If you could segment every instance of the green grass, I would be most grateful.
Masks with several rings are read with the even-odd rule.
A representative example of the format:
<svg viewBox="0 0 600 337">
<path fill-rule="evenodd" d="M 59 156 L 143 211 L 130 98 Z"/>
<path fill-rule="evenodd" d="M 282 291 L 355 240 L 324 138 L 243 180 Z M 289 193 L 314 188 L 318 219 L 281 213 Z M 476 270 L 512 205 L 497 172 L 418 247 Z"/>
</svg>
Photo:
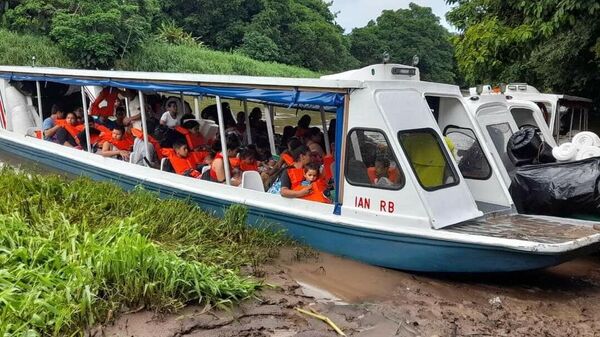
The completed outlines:
<svg viewBox="0 0 600 337">
<path fill-rule="evenodd" d="M 215 51 L 200 46 L 176 45 L 149 41 L 117 63 L 117 68 L 124 70 L 163 72 L 184 72 L 210 74 L 227 74 L 261 76 L 302 77 L 319 77 L 318 73 L 303 68 L 270 62 L 260 62 L 240 54 Z"/>
<path fill-rule="evenodd" d="M 73 67 L 73 63 L 65 56 L 57 45 L 48 38 L 30 35 L 19 34 L 0 29 L 0 65 L 32 65 L 32 56 L 36 56 L 36 65 L 42 66 L 65 67 Z"/>
<path fill-rule="evenodd" d="M 295 77 L 319 77 L 318 73 L 303 68 L 271 62 L 261 62 L 240 54 L 214 51 L 204 47 L 191 45 L 175 45 L 149 40 L 137 49 L 125 55 L 124 58 L 116 61 L 115 69 L 124 70 L 162 72 L 173 72 L 262 76 Z M 36 65 L 69 68 L 73 68 L 75 63 L 70 60 L 52 40 L 47 37 L 15 33 L 0 28 L 0 65 L 32 65 L 32 56 L 36 56 Z"/>
<path fill-rule="evenodd" d="M 246 265 L 259 265 L 277 254 L 279 247 L 288 242 L 282 235 L 267 228 L 253 229 L 244 225 L 246 212 L 240 205 L 229 208 L 223 219 L 218 219 L 203 212 L 193 204 L 180 200 L 161 200 L 151 193 L 139 189 L 129 194 L 112 184 L 92 182 L 86 179 L 67 180 L 54 176 L 31 175 L 5 168 L 0 171 L 0 242 L 0 336 L 49 336 L 82 335 L 85 328 L 103 321 L 124 308 L 136 308 L 140 306 L 159 311 L 175 311 L 190 301 L 224 305 L 250 297 L 262 284 L 240 274 L 239 267 Z"/>
</svg>

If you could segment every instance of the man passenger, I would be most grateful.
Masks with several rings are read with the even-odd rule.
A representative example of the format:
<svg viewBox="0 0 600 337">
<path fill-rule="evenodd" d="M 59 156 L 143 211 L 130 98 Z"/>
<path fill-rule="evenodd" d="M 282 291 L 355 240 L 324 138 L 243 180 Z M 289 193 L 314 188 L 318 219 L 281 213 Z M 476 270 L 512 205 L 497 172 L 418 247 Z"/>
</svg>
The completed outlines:
<svg viewBox="0 0 600 337">
<path fill-rule="evenodd" d="M 56 119 L 64 119 L 64 112 L 60 106 L 54 103 L 51 108 L 51 116 L 45 119 L 42 124 L 43 136 L 44 140 L 46 140 L 54 142 L 58 142 L 56 135 L 56 132 L 62 127 L 56 124 Z"/>
</svg>

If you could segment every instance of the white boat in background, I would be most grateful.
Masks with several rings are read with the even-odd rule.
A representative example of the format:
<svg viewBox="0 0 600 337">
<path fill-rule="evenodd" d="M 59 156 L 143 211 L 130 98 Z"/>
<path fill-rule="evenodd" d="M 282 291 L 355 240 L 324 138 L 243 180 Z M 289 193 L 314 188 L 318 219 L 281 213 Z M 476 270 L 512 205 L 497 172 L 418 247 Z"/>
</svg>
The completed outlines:
<svg viewBox="0 0 600 337">
<path fill-rule="evenodd" d="M 250 224 L 258 225 L 266 221 L 283 227 L 289 235 L 318 249 L 385 267 L 416 271 L 439 272 L 501 272 L 537 269 L 555 265 L 600 248 L 600 233 L 590 222 L 559 218 L 516 214 L 501 171 L 492 156 L 474 116 L 469 113 L 458 87 L 420 81 L 418 68 L 393 64 L 380 64 L 317 79 L 302 79 L 86 70 L 0 66 L 0 149 L 63 171 L 116 182 L 127 189 L 140 185 L 164 195 L 191 199 L 204 209 L 221 214 L 226 206 L 238 203 L 248 207 Z M 66 147 L 29 136 L 48 111 L 42 102 L 54 99 L 71 99 L 78 96 L 47 97 L 43 89 L 50 84 L 63 87 L 65 93 L 80 88 L 84 109 L 88 107 L 85 87 L 109 87 L 136 90 L 142 104 L 146 94 L 165 93 L 195 98 L 214 97 L 217 102 L 221 140 L 224 134 L 223 119 L 220 102 L 222 98 L 263 104 L 271 148 L 275 149 L 272 122 L 279 106 L 314 109 L 323 114 L 334 114 L 336 121 L 335 152 L 335 204 L 323 204 L 300 199 L 290 199 L 256 189 L 230 186 L 178 175 Z M 390 184 L 383 186 L 372 182 L 367 174 L 377 154 L 386 155 L 397 175 Z M 450 135 L 458 150 L 455 158 L 443 134 Z M 23 87 L 36 88 L 30 91 L 17 89 Z"/>
<path fill-rule="evenodd" d="M 545 93 L 541 93 L 534 87 L 525 83 L 509 83 L 504 93 L 509 100 L 513 99 L 529 101 L 536 103 L 541 110 L 551 133 L 558 144 L 571 140 L 576 133 L 589 130 L 589 114 L 592 109 L 592 100 L 587 98 L 569 95 Z"/>
</svg>

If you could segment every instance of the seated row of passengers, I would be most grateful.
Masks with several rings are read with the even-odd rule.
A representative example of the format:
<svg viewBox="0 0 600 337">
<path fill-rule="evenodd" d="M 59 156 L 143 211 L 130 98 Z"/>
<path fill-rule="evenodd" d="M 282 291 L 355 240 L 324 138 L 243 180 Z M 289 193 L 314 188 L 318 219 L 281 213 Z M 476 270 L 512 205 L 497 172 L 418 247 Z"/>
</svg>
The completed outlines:
<svg viewBox="0 0 600 337">
<path fill-rule="evenodd" d="M 304 114 L 296 127 L 287 126 L 279 140 L 281 156 L 273 156 L 270 152 L 266 124 L 262 119 L 262 109 L 254 108 L 249 117 L 253 144 L 244 144 L 247 139 L 244 112 L 239 112 L 235 119 L 227 103 L 222 103 L 226 126 L 226 139 L 230 169 L 231 185 L 239 186 L 244 171 L 258 171 L 266 188 L 270 193 L 279 193 L 284 197 L 305 199 L 329 203 L 333 194 L 333 155 L 325 155 L 324 137 L 329 137 L 332 142 L 335 131 L 335 119 L 330 125 L 328 135 L 324 135 L 318 127 L 310 128 L 310 116 Z M 115 105 L 113 118 L 100 117 L 90 118 L 90 140 L 93 151 L 104 156 L 127 160 L 140 164 L 144 161 L 154 167 L 165 157 L 164 170 L 187 176 L 221 183 L 225 182 L 225 167 L 219 139 L 204 139 L 200 133 L 200 125 L 190 113 L 179 114 L 176 101 L 166 101 L 166 109 L 158 119 L 150 106 L 145 110 L 150 112 L 146 123 L 151 152 L 146 155 L 139 116 L 125 117 L 125 110 L 121 102 Z M 44 138 L 66 146 L 86 148 L 86 137 L 83 122 L 83 110 L 79 108 L 65 115 L 59 106 L 55 104 L 52 108 L 52 115 L 44 121 L 43 130 Z M 375 163 L 378 172 L 371 182 L 389 179 L 387 170 L 378 168 L 389 164 L 384 158 Z M 202 118 L 217 121 L 216 104 L 202 110 Z"/>
</svg>

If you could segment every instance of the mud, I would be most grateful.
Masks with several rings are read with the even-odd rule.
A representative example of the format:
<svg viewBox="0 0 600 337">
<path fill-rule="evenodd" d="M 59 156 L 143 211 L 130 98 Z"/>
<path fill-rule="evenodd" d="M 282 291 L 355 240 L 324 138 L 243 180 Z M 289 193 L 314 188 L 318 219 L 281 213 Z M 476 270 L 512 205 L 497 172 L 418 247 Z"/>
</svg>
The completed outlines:
<svg viewBox="0 0 600 337">
<path fill-rule="evenodd" d="M 295 308 L 313 310 L 329 318 L 348 336 L 429 336 L 600 336 L 600 256 L 594 256 L 570 262 L 547 270 L 525 273 L 493 275 L 464 275 L 456 276 L 408 273 L 371 266 L 322 253 L 313 255 L 286 248 L 273 264 L 265 267 L 267 287 L 255 299 L 251 299 L 234 308 L 223 310 L 191 305 L 176 315 L 159 316 L 145 311 L 120 316 L 114 323 L 90 331 L 88 335 L 103 336 L 155 336 L 160 337 L 183 336 L 264 336 L 287 337 L 337 336 L 334 330 L 324 322 L 299 312 Z"/>
</svg>

